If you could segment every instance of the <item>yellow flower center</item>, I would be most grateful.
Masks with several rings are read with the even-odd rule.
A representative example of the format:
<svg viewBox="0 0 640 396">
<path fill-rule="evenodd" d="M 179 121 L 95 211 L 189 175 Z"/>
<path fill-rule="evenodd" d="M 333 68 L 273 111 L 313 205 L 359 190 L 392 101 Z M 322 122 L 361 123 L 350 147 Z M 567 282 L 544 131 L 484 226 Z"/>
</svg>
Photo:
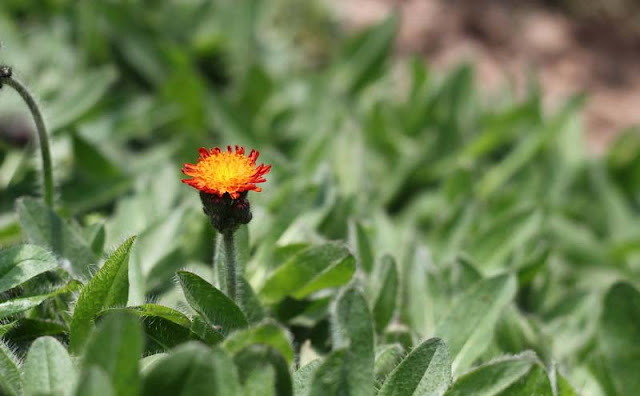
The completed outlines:
<svg viewBox="0 0 640 396">
<path fill-rule="evenodd" d="M 225 153 L 218 147 L 208 150 L 203 147 L 199 150 L 200 156 L 196 165 L 187 162 L 181 170 L 184 174 L 193 178 L 185 179 L 181 181 L 203 192 L 221 196 L 227 192 L 234 199 L 238 198 L 241 192 L 252 190 L 258 192 L 262 189 L 255 184 L 265 182 L 264 176 L 268 173 L 271 167 L 261 164 L 256 167 L 256 161 L 259 155 L 258 151 L 252 149 L 249 155 L 245 157 L 244 147 L 235 146 L 235 153 L 230 145 Z"/>
<path fill-rule="evenodd" d="M 252 177 L 256 171 L 253 164 L 250 159 L 241 154 L 223 152 L 217 155 L 213 155 L 198 162 L 197 166 L 199 175 L 206 184 L 207 187 L 213 190 L 228 192 L 235 191 L 245 184 L 250 182 Z"/>
</svg>

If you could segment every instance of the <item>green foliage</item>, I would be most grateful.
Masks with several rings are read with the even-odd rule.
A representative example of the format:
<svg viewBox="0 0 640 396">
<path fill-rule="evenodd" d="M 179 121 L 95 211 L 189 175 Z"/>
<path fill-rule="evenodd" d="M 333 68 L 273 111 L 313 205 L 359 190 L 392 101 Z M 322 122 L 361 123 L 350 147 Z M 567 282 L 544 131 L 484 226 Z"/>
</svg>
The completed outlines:
<svg viewBox="0 0 640 396">
<path fill-rule="evenodd" d="M 13 351 L 3 342 L 0 342 L 0 388 L 5 394 L 12 395 L 18 395 L 22 394 L 23 388 L 23 382 L 22 373 L 19 366 L 19 362 Z"/>
<path fill-rule="evenodd" d="M 339 244 L 331 243 L 322 245 L 310 247 L 300 252 L 288 260 L 269 276 L 259 294 L 266 302 L 278 302 L 288 295 L 300 300 L 312 293 L 325 288 L 336 287 L 347 283 L 355 270 L 355 262 L 346 247 Z"/>
<path fill-rule="evenodd" d="M 178 271 L 178 278 L 186 299 L 189 304 L 201 317 L 205 322 L 224 335 L 226 335 L 235 330 L 247 327 L 248 323 L 246 318 L 238 306 L 230 299 L 220 291 L 200 277 L 192 273 L 184 271 Z"/>
<path fill-rule="evenodd" d="M 401 395 L 423 395 L 428 396 L 443 395 L 451 383 L 451 365 L 447 348 L 442 340 L 436 338 L 425 341 L 408 354 L 385 381 L 378 394 L 382 396 Z"/>
<path fill-rule="evenodd" d="M 238 368 L 239 379 L 242 385 L 245 390 L 245 394 L 261 394 L 255 392 L 262 392 L 269 394 L 287 396 L 291 396 L 293 391 L 291 379 L 287 363 L 283 356 L 274 349 L 270 347 L 262 345 L 253 345 L 243 349 L 234 355 L 234 362 Z M 262 389 L 258 386 L 262 382 Z"/>
<path fill-rule="evenodd" d="M 145 354 L 165 352 L 187 341 L 196 340 L 212 345 L 219 343 L 223 338 L 221 334 L 207 325 L 202 326 L 195 320 L 192 322 L 187 316 L 180 312 L 165 306 L 153 304 L 145 304 L 138 307 L 116 308 L 107 309 L 101 312 L 100 315 L 107 315 L 118 312 L 131 314 L 141 318 L 146 340 L 145 347 Z"/>
<path fill-rule="evenodd" d="M 490 362 L 471 371 L 459 377 L 453 384 L 446 393 L 447 396 L 466 395 L 471 393 L 481 395 L 522 395 L 526 394 L 535 395 L 553 395 L 552 389 L 548 376 L 533 354 L 526 353 L 521 355 L 510 357 L 506 357 Z"/>
<path fill-rule="evenodd" d="M 44 272 L 57 268 L 57 262 L 54 256 L 46 250 L 34 245 L 23 245 L 8 248 L 0 251 L 0 292 L 3 292 L 16 286 Z"/>
<path fill-rule="evenodd" d="M 237 331 L 229 336 L 223 343 L 223 348 L 231 354 L 235 354 L 242 349 L 253 344 L 260 344 L 268 346 L 278 351 L 285 359 L 288 365 L 293 364 L 294 352 L 291 343 L 290 336 L 283 327 L 280 327 L 277 323 L 269 322 L 260 323 L 249 329 Z"/>
<path fill-rule="evenodd" d="M 102 369 L 109 379 L 116 395 L 137 395 L 139 390 L 139 371 L 138 362 L 142 352 L 142 337 L 140 325 L 134 316 L 125 314 L 114 314 L 106 317 L 100 324 L 87 343 L 82 360 L 82 366 L 86 368 L 95 367 Z"/>
<path fill-rule="evenodd" d="M 398 273 L 397 266 L 394 259 L 389 256 L 384 256 L 376 268 L 371 277 L 372 283 L 378 283 L 372 287 L 374 293 L 372 313 L 374 319 L 375 329 L 379 334 L 388 325 L 394 314 L 396 306 L 398 291 Z"/>
<path fill-rule="evenodd" d="M 72 280 L 66 285 L 56 290 L 46 294 L 26 297 L 14 298 L 0 304 L 0 318 L 6 318 L 38 306 L 46 300 L 59 295 L 77 291 L 81 289 L 82 285 L 78 280 Z"/>
<path fill-rule="evenodd" d="M 24 395 L 68 395 L 75 386 L 76 376 L 72 361 L 65 347 L 52 337 L 41 337 L 32 343 L 23 366 L 24 376 Z"/>
<path fill-rule="evenodd" d="M 510 276 L 502 275 L 477 282 L 462 294 L 458 298 L 447 315 L 437 327 L 436 334 L 443 338 L 449 347 L 452 358 L 453 371 L 456 373 L 469 367 L 489 346 L 494 327 L 500 313 L 515 295 L 516 287 L 516 280 Z"/>
<path fill-rule="evenodd" d="M 89 336 L 90 332 L 93 327 L 95 318 L 100 311 L 106 308 L 126 305 L 129 291 L 128 270 L 129 252 L 136 237 L 131 237 L 120 246 L 109 258 L 98 272 L 83 288 L 76 303 L 70 327 L 70 349 L 74 354 L 78 354 Z"/>
<path fill-rule="evenodd" d="M 0 394 L 119 395 L 199 394 L 240 395 L 576 395 L 631 395 L 638 389 L 640 320 L 640 143 L 636 130 L 625 131 L 604 156 L 595 159 L 583 148 L 579 95 L 554 110 L 542 105 L 542 94 L 534 84 L 522 95 L 478 91 L 471 64 L 442 73 L 430 70 L 423 60 L 396 58 L 392 49 L 399 21 L 396 14 L 349 37 L 320 2 L 288 0 L 153 2 L 55 2 L 7 1 L 0 10 L 0 59 L 14 68 L 40 98 L 50 128 L 57 197 L 53 209 L 38 199 L 39 162 L 34 157 L 32 130 L 22 103 L 4 87 L 0 92 Z M 225 295 L 224 255 L 194 190 L 180 183 L 182 164 L 196 162 L 198 148 L 232 144 L 261 150 L 260 161 L 273 166 L 261 193 L 249 192 L 253 220 L 235 233 L 240 286 L 236 302 Z"/>
<path fill-rule="evenodd" d="M 612 285 L 605 297 L 603 311 L 599 326 L 598 333 L 602 354 L 605 358 L 606 374 L 609 377 L 616 395 L 622 395 L 632 393 L 640 386 L 640 380 L 636 374 L 640 368 L 640 345 L 638 345 L 638 336 L 640 332 L 640 292 L 629 284 L 623 282 Z"/>
<path fill-rule="evenodd" d="M 143 388 L 141 394 L 146 395 L 171 394 L 190 395 L 212 394 L 217 395 L 238 395 L 240 387 L 238 380 L 238 373 L 230 358 L 225 353 L 218 349 L 210 350 L 203 345 L 193 342 L 183 344 L 155 363 L 143 379 Z"/>
<path fill-rule="evenodd" d="M 88 243 L 79 232 L 61 218 L 49 208 L 39 201 L 29 198 L 25 198 L 17 201 L 16 208 L 22 229 L 27 239 L 32 243 L 51 250 L 55 254 L 69 261 L 68 269 L 74 277 L 81 279 L 87 279 L 91 271 L 91 266 L 95 264 L 96 258 Z"/>
<path fill-rule="evenodd" d="M 338 387 L 340 393 L 344 391 L 353 395 L 367 395 L 373 393 L 374 339 L 372 318 L 363 295 L 353 287 L 346 289 L 338 296 L 332 313 L 333 325 L 333 340 L 334 348 L 345 350 L 341 363 L 340 372 L 347 375 L 340 375 Z"/>
</svg>

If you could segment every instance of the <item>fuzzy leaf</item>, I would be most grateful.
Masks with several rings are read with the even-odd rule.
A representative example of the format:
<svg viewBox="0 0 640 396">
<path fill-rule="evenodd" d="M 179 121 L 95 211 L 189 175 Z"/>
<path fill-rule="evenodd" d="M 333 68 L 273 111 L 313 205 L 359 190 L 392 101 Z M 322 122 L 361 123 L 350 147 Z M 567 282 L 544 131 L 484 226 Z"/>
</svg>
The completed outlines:
<svg viewBox="0 0 640 396">
<path fill-rule="evenodd" d="M 273 372 L 273 389 L 265 389 L 263 394 L 268 394 L 271 390 L 274 395 L 283 396 L 291 396 L 293 393 L 293 388 L 287 363 L 283 356 L 273 348 L 263 345 L 251 345 L 235 354 L 234 361 L 238 369 L 240 381 L 245 387 L 251 385 L 250 381 L 258 373 L 270 370 Z"/>
<path fill-rule="evenodd" d="M 376 348 L 376 352 L 374 366 L 374 375 L 379 386 L 387 377 L 396 367 L 404 357 L 405 351 L 401 344 L 396 343 L 391 344 L 384 344 Z"/>
<path fill-rule="evenodd" d="M 383 257 L 372 275 L 372 279 L 380 283 L 375 294 L 376 296 L 374 300 L 372 311 L 376 332 L 381 333 L 391 320 L 395 311 L 398 292 L 398 272 L 395 260 L 389 255 Z"/>
<path fill-rule="evenodd" d="M 76 377 L 76 372 L 70 357 L 65 347 L 54 338 L 50 337 L 40 337 L 31 346 L 28 353 L 23 367 L 25 379 L 25 384 L 24 391 L 26 396 L 59 395 L 68 395 L 74 389 Z"/>
<path fill-rule="evenodd" d="M 334 347 L 340 349 L 345 348 L 342 371 L 344 375 L 340 377 L 339 389 L 343 389 L 351 395 L 369 395 L 373 394 L 374 376 L 374 337 L 372 319 L 364 297 L 360 292 L 353 288 L 347 288 L 337 298 L 332 317 L 334 331 L 333 336 Z"/>
<path fill-rule="evenodd" d="M 15 287 L 28 280 L 40 274 L 54 269 L 58 267 L 56 258 L 48 251 L 38 246 L 32 245 L 22 245 L 11 247 L 0 251 L 0 293 Z"/>
<path fill-rule="evenodd" d="M 309 388 L 308 396 L 330 396 L 344 394 L 340 392 L 348 392 L 343 380 L 342 374 L 347 372 L 345 367 L 346 359 L 346 352 L 343 348 L 332 352 L 318 367 L 313 370 L 313 374 Z"/>
<path fill-rule="evenodd" d="M 246 318 L 238 306 L 222 292 L 197 275 L 190 272 L 182 271 L 178 271 L 178 278 L 187 301 L 195 311 L 199 313 L 202 317 L 209 325 L 213 326 L 225 336 L 234 330 L 241 329 L 248 327 L 248 323 Z"/>
<path fill-rule="evenodd" d="M 605 359 L 605 364 L 610 372 L 610 377 L 615 388 L 619 395 L 630 395 L 636 393 L 640 386 L 640 332 L 640 292 L 628 283 L 620 282 L 613 285 L 605 296 L 603 312 L 599 323 L 598 337 L 600 348 Z"/>
<path fill-rule="evenodd" d="M 296 254 L 279 267 L 268 277 L 259 293 L 260 297 L 267 303 L 276 303 L 288 296 L 301 299 L 314 292 L 322 289 L 340 286 L 348 282 L 355 271 L 355 260 L 346 247 L 337 243 L 328 243 L 323 245 L 310 247 Z"/>
<path fill-rule="evenodd" d="M 95 276 L 87 283 L 81 291 L 76 304 L 70 326 L 70 353 L 79 354 L 89 335 L 94 325 L 93 321 L 98 313 L 106 308 L 127 305 L 129 284 L 128 279 L 128 268 L 129 252 L 136 237 L 132 237 L 127 240 L 117 249 L 112 254 Z"/>
<path fill-rule="evenodd" d="M 29 198 L 24 198 L 17 201 L 16 208 L 22 229 L 27 239 L 32 243 L 49 249 L 54 253 L 69 261 L 70 265 L 69 270 L 76 278 L 89 279 L 91 274 L 91 266 L 96 263 L 97 259 L 87 241 L 73 228 L 42 202 Z"/>
<path fill-rule="evenodd" d="M 458 373 L 467 368 L 484 352 L 489 345 L 493 336 L 494 328 L 501 312 L 514 297 L 516 290 L 516 281 L 513 276 L 501 275 L 478 282 L 461 294 L 448 314 L 436 329 L 436 334 L 443 339 L 449 348 L 452 359 L 452 372 Z"/>
<path fill-rule="evenodd" d="M 309 392 L 311 381 L 317 368 L 321 365 L 321 361 L 318 358 L 295 371 L 292 377 L 293 387 L 293 391 L 295 396 L 306 396 Z"/>
<path fill-rule="evenodd" d="M 520 355 L 501 358 L 476 368 L 458 378 L 446 393 L 446 396 L 460 396 L 472 394 L 482 396 L 508 396 L 529 395 L 552 396 L 551 386 L 545 371 L 539 364 L 537 359 L 533 353 L 525 353 Z"/>
<path fill-rule="evenodd" d="M 443 395 L 451 383 L 451 367 L 447 347 L 441 339 L 433 338 L 422 343 L 411 352 L 389 376 L 378 393 L 381 396 L 439 396 Z"/>
<path fill-rule="evenodd" d="M 280 326 L 275 322 L 271 321 L 267 321 L 254 326 L 248 329 L 240 330 L 229 335 L 222 345 L 227 352 L 233 355 L 249 345 L 258 344 L 269 346 L 281 353 L 289 365 L 293 364 L 294 352 L 292 345 L 291 336 L 286 329 Z"/>
<path fill-rule="evenodd" d="M 156 362 L 146 374 L 143 380 L 142 396 L 171 395 L 221 395 L 230 396 L 239 395 L 238 374 L 232 361 L 224 352 L 216 348 L 212 350 L 197 342 L 189 342 L 178 347 L 167 356 Z"/>
<path fill-rule="evenodd" d="M 114 393 L 120 396 L 139 395 L 139 371 L 138 362 L 142 353 L 143 342 L 141 328 L 138 318 L 130 314 L 118 313 L 104 317 L 99 324 L 89 340 L 86 347 L 82 362 L 82 367 L 97 366 L 104 370 L 113 385 Z"/>
<path fill-rule="evenodd" d="M 219 343 L 223 338 L 221 334 L 207 326 L 208 331 L 204 331 L 202 336 L 197 332 L 189 318 L 180 312 L 164 306 L 153 304 L 145 304 L 139 307 L 113 308 L 102 311 L 98 316 L 108 315 L 117 312 L 124 312 L 137 316 L 141 318 L 144 332 L 146 337 L 145 354 L 152 354 L 167 351 L 183 343 L 190 341 L 201 341 L 211 345 Z"/>
<path fill-rule="evenodd" d="M 15 298 L 2 303 L 0 303 L 0 318 L 4 318 L 22 312 L 26 311 L 39 305 L 46 300 L 59 295 L 77 291 L 82 287 L 82 283 L 76 280 L 72 280 L 66 286 L 47 294 L 34 296 Z"/>
<path fill-rule="evenodd" d="M 23 386 L 23 382 L 19 366 L 18 359 L 9 347 L 0 339 L 0 393 L 12 396 L 17 396 L 22 395 Z"/>
<path fill-rule="evenodd" d="M 88 366 L 90 367 L 85 367 L 75 392 L 75 396 L 113 396 L 115 393 L 113 386 L 109 377 L 104 370 L 97 366 Z"/>
</svg>

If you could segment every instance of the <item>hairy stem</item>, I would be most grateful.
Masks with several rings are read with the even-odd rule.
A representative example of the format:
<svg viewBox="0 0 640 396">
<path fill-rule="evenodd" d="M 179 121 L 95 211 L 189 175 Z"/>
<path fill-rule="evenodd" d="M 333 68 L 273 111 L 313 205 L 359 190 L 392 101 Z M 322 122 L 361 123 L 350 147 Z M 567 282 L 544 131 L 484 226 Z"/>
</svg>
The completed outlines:
<svg viewBox="0 0 640 396">
<path fill-rule="evenodd" d="M 54 189 L 52 163 L 48 134 L 43 117 L 37 104 L 34 98 L 24 84 L 9 74 L 8 76 L 3 76 L 2 83 L 12 87 L 19 93 L 29 108 L 35 123 L 38 135 L 39 143 L 42 159 L 44 186 L 44 201 L 48 206 L 53 207 L 54 201 Z"/>
<path fill-rule="evenodd" d="M 230 230 L 226 230 L 222 233 L 223 239 L 223 244 L 225 255 L 226 277 L 227 296 L 235 302 L 237 297 L 237 285 L 238 281 L 237 272 L 237 264 L 235 246 L 234 231 Z"/>
</svg>

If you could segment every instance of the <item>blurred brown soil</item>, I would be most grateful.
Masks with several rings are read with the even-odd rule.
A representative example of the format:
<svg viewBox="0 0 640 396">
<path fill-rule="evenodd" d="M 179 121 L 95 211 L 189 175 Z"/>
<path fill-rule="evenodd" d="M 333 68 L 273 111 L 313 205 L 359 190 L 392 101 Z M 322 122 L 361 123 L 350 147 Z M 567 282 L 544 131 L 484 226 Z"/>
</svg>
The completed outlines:
<svg viewBox="0 0 640 396">
<path fill-rule="evenodd" d="M 615 17 L 603 14 L 595 8 L 579 16 L 564 9 L 549 5 L 550 1 L 517 0 L 331 0 L 349 28 L 357 29 L 386 17 L 394 8 L 398 9 L 401 19 L 397 48 L 399 54 L 422 53 L 434 69 L 443 70 L 464 61 L 472 61 L 476 66 L 476 79 L 483 88 L 492 91 L 498 90 L 507 83 L 519 88 L 524 87 L 530 76 L 536 76 L 543 88 L 545 108 L 553 108 L 574 93 L 584 92 L 589 95 L 584 114 L 588 147 L 595 153 L 601 153 L 621 129 L 640 125 L 640 30 L 630 22 L 637 23 L 637 12 Z"/>
</svg>

